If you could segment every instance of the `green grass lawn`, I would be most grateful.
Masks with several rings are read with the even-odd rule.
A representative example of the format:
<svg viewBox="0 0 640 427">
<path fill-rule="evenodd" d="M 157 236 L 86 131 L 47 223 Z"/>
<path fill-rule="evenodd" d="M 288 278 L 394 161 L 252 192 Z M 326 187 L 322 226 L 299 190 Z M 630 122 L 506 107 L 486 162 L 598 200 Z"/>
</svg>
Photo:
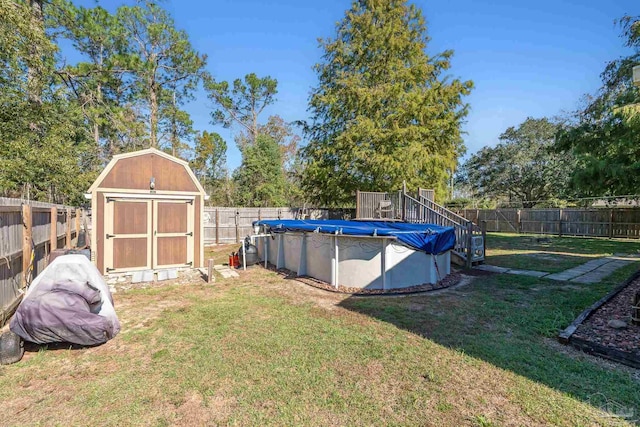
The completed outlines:
<svg viewBox="0 0 640 427">
<path fill-rule="evenodd" d="M 30 353 L 16 365 L 0 366 L 0 425 L 381 425 L 501 426 L 506 425 L 620 425 L 619 421 L 608 418 L 588 403 L 593 396 L 602 396 L 640 412 L 640 381 L 632 370 L 621 369 L 551 344 L 558 330 L 569 324 L 575 316 L 639 267 L 631 264 L 598 285 L 578 285 L 520 276 L 494 275 L 477 277 L 467 285 L 441 293 L 401 297 L 351 297 L 323 292 L 257 267 L 241 273 L 241 279 L 220 279 L 213 285 L 197 283 L 120 292 L 114 295 L 123 333 L 103 346 L 77 350 L 61 350 Z M 217 249 L 213 256 L 222 256 L 234 248 Z"/>
<path fill-rule="evenodd" d="M 572 237 L 542 236 L 521 235 L 502 233 L 487 233 L 487 250 L 485 263 L 508 268 L 534 270 L 554 273 L 578 266 L 594 258 L 609 256 L 617 253 L 630 254 L 636 254 L 640 249 L 640 242 L 631 240 L 620 240 Z"/>
</svg>

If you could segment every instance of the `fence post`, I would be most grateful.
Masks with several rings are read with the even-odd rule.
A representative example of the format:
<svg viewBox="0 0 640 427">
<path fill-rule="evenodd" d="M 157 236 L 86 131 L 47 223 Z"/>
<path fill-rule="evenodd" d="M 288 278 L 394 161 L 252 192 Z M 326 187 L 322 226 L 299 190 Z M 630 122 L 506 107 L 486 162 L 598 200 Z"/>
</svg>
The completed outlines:
<svg viewBox="0 0 640 427">
<path fill-rule="evenodd" d="M 258 220 L 259 222 L 262 218 L 261 217 L 261 208 L 258 208 Z"/>
<path fill-rule="evenodd" d="M 521 215 L 521 210 L 519 209 L 517 209 L 517 230 L 518 234 L 522 234 L 522 230 Z"/>
<path fill-rule="evenodd" d="M 610 239 L 613 238 L 613 211 L 612 207 L 609 211 L 609 237 Z"/>
<path fill-rule="evenodd" d="M 406 181 L 403 181 L 402 192 L 402 214 L 401 218 L 403 222 L 404 221 L 406 220 Z"/>
<path fill-rule="evenodd" d="M 486 220 L 482 220 L 481 223 L 481 230 L 483 241 L 483 257 L 486 257 L 486 238 L 487 228 L 487 224 Z"/>
<path fill-rule="evenodd" d="M 558 229 L 559 235 L 559 237 L 562 237 L 562 223 L 563 209 L 560 208 L 559 211 L 559 220 L 558 224 L 559 230 Z"/>
<path fill-rule="evenodd" d="M 473 253 L 472 246 L 472 241 L 473 223 L 469 220 L 467 223 L 467 234 L 466 238 L 467 244 L 466 268 L 471 270 L 472 266 L 472 257 Z"/>
<path fill-rule="evenodd" d="M 356 190 L 356 219 L 360 218 L 360 191 L 358 190 Z"/>
<path fill-rule="evenodd" d="M 72 217 L 71 208 L 67 208 L 66 217 L 66 241 L 65 248 L 70 249 L 72 245 L 71 244 L 71 221 Z"/>
<path fill-rule="evenodd" d="M 50 210 L 50 247 L 49 251 L 50 253 L 57 249 L 57 207 L 52 207 Z"/>
<path fill-rule="evenodd" d="M 213 276 L 214 265 L 214 261 L 213 259 L 209 259 L 208 261 L 207 278 L 207 283 L 211 283 L 211 282 L 215 281 L 215 278 Z"/>
<path fill-rule="evenodd" d="M 79 232 L 80 234 L 81 220 L 81 210 L 80 208 L 76 208 L 75 226 L 76 238 L 76 247 L 77 247 Z"/>
<path fill-rule="evenodd" d="M 240 239 L 239 234 L 239 212 L 240 211 L 236 210 L 235 217 L 235 229 L 236 243 L 239 243 Z"/>
<path fill-rule="evenodd" d="M 219 243 L 219 210 L 220 209 L 216 208 L 215 215 L 215 233 L 216 245 L 220 244 Z"/>
<path fill-rule="evenodd" d="M 31 281 L 31 272 L 29 268 L 31 264 L 32 246 L 32 209 L 30 205 L 26 204 L 22 204 L 23 237 L 22 266 L 22 285 L 25 286 Z"/>
</svg>

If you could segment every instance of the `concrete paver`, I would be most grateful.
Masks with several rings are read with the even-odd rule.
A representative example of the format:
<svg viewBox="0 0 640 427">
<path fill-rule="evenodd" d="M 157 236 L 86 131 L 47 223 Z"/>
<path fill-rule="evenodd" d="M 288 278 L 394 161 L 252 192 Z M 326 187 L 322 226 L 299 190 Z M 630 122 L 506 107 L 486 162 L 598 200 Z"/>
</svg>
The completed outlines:
<svg viewBox="0 0 640 427">
<path fill-rule="evenodd" d="M 634 255 L 626 256 L 619 254 L 615 254 L 614 256 L 595 259 L 587 262 L 579 266 L 556 273 L 550 274 L 550 273 L 531 270 L 525 270 L 511 269 L 485 264 L 475 267 L 481 270 L 499 273 L 503 273 L 546 278 L 559 281 L 568 281 L 587 284 L 596 283 L 600 281 L 622 267 L 634 261 L 639 257 Z"/>
<path fill-rule="evenodd" d="M 610 275 L 617 270 L 622 267 L 632 262 L 632 260 L 611 260 L 607 263 L 595 269 L 580 276 L 570 279 L 570 281 L 580 283 L 585 283 L 587 284 L 600 282 L 601 280 Z"/>
<path fill-rule="evenodd" d="M 506 272 L 506 273 L 511 274 L 528 276 L 535 277 L 542 277 L 547 276 L 550 274 L 548 272 L 544 272 L 531 270 L 523 270 L 511 269 Z"/>
<path fill-rule="evenodd" d="M 510 270 L 507 268 L 492 265 L 486 264 L 482 264 L 475 267 L 477 269 L 490 272 L 503 273 L 504 273 Z"/>
<path fill-rule="evenodd" d="M 239 274 L 235 271 L 231 270 L 228 266 L 220 265 L 215 265 L 214 267 L 215 271 L 219 272 L 224 278 L 240 277 L 239 276 Z"/>
</svg>

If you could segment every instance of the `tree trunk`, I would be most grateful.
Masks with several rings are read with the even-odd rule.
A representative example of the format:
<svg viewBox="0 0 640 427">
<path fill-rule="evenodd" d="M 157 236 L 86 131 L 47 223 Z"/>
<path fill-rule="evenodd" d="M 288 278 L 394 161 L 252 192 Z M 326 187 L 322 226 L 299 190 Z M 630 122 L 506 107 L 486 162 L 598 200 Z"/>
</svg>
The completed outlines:
<svg viewBox="0 0 640 427">
<path fill-rule="evenodd" d="M 177 113 L 176 106 L 176 101 L 175 90 L 174 88 L 173 97 L 173 102 L 172 119 L 171 134 L 172 154 L 175 158 L 177 154 L 177 150 L 179 139 L 178 140 L 177 130 L 176 117 Z"/>
<path fill-rule="evenodd" d="M 95 114 L 93 120 L 94 121 L 93 126 L 93 135 L 96 146 L 98 149 L 100 146 L 100 137 L 99 122 L 99 118 L 97 114 Z M 101 84 L 98 84 L 96 90 L 96 98 L 97 102 L 96 103 L 98 107 L 101 103 L 102 97 L 102 93 Z"/>
<path fill-rule="evenodd" d="M 150 107 L 150 147 L 157 148 L 157 134 L 158 112 L 158 102 L 156 90 L 157 90 L 155 82 L 151 79 L 149 86 L 150 91 L 149 95 Z"/>
<path fill-rule="evenodd" d="M 29 49 L 30 57 L 27 62 L 28 66 L 27 76 L 28 94 L 28 98 L 31 103 L 38 105 L 42 104 L 42 88 L 41 67 L 35 65 L 42 61 L 42 53 L 38 51 L 38 47 L 34 42 Z M 43 0 L 30 0 L 29 5 L 31 9 L 31 30 L 35 32 L 44 33 L 43 4 Z"/>
<path fill-rule="evenodd" d="M 100 143 L 99 125 L 98 125 L 97 121 L 94 121 L 93 126 L 93 136 L 96 147 L 99 147 Z"/>
</svg>

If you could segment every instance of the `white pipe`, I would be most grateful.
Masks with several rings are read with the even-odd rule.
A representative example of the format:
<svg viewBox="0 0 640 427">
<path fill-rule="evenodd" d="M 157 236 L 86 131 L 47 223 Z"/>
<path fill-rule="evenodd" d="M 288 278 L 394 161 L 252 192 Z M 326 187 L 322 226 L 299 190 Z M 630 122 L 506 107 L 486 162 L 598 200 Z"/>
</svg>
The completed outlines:
<svg viewBox="0 0 640 427">
<path fill-rule="evenodd" d="M 243 262 L 243 271 L 246 271 L 246 249 L 245 242 L 243 239 L 242 244 Z"/>
<path fill-rule="evenodd" d="M 264 251 L 265 255 L 264 264 L 264 268 L 267 268 L 268 266 L 268 240 L 266 237 L 264 240 Z"/>
</svg>

